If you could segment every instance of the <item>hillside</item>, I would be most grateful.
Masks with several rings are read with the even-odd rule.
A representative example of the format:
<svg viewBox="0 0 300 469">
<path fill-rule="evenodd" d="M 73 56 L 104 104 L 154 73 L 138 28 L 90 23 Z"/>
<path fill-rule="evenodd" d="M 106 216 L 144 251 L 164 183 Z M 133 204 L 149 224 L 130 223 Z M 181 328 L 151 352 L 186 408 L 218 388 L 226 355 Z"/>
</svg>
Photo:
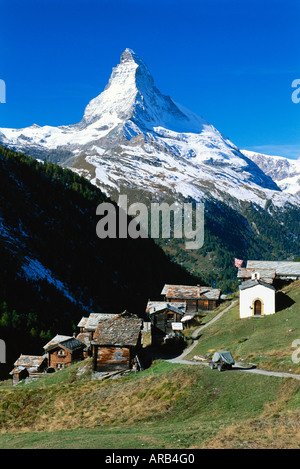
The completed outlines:
<svg viewBox="0 0 300 469">
<path fill-rule="evenodd" d="M 0 387 L 0 448 L 67 448 L 138 449 L 155 448 L 162 449 L 177 448 L 181 449 L 212 448 L 300 448 L 299 419 L 299 409 L 300 383 L 295 380 L 285 380 L 272 377 L 225 372 L 220 374 L 202 366 L 192 365 L 188 366 L 157 362 L 148 370 L 122 378 L 100 382 L 90 380 L 90 373 L 77 375 L 78 368 L 83 368 L 84 364 L 78 364 L 26 386 L 19 385 L 13 389 L 4 386 Z"/>
<path fill-rule="evenodd" d="M 277 311 L 274 315 L 266 316 L 261 319 L 249 318 L 239 319 L 239 304 L 232 308 L 218 321 L 202 331 L 198 344 L 186 358 L 190 359 L 195 355 L 205 355 L 216 350 L 230 350 L 237 361 L 250 362 L 256 364 L 258 368 L 269 370 L 300 373 L 300 364 L 292 362 L 292 355 L 295 350 L 292 345 L 295 340 L 299 339 L 300 311 L 300 280 L 286 286 L 281 290 L 276 292 L 276 307 Z"/>
<path fill-rule="evenodd" d="M 53 335 L 60 334 L 72 335 L 80 318 L 88 312 L 120 312 L 126 309 L 142 316 L 149 297 L 159 298 L 163 283 L 199 283 L 200 279 L 192 277 L 179 266 L 174 264 L 151 239 L 99 239 L 96 235 L 96 225 L 99 219 L 96 215 L 96 208 L 99 203 L 109 200 L 102 192 L 83 178 L 52 163 L 39 163 L 35 159 L 0 147 L 0 263 L 0 338 L 7 342 L 7 366 L 0 364 L 0 377 L 6 377 L 19 353 L 40 354 L 41 348 Z"/>
</svg>

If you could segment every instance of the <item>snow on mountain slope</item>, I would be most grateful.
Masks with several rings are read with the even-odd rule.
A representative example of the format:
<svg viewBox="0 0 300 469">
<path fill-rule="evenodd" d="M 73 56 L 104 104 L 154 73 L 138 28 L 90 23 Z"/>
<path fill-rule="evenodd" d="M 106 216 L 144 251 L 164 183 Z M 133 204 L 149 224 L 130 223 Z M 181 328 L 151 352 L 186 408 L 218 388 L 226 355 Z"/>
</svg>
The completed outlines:
<svg viewBox="0 0 300 469">
<path fill-rule="evenodd" d="M 23 263 L 18 274 L 19 278 L 24 276 L 28 279 L 32 279 L 37 280 L 44 279 L 50 284 L 54 285 L 56 289 L 60 291 L 70 300 L 76 304 L 76 301 L 66 286 L 59 280 L 55 276 L 51 271 L 51 270 L 42 265 L 39 261 L 26 255 L 23 259 Z M 21 248 L 22 250 L 26 249 L 26 243 L 24 240 L 30 236 L 22 229 L 21 219 L 19 223 L 18 230 L 14 229 L 5 223 L 4 219 L 0 215 L 0 242 L 4 242 L 10 248 L 11 252 L 17 252 Z M 87 309 L 84 305 L 80 303 L 83 309 Z"/>
<path fill-rule="evenodd" d="M 300 157 L 296 161 L 279 156 L 272 156 L 246 150 L 240 150 L 243 154 L 254 162 L 268 175 L 273 179 L 283 192 L 300 196 Z"/>
<path fill-rule="evenodd" d="M 70 168 L 86 177 L 108 194 L 115 197 L 118 192 L 128 190 L 142 190 L 148 192 L 151 197 L 191 197 L 197 200 L 211 197 L 221 200 L 226 200 L 231 197 L 240 201 L 252 201 L 263 207 L 267 199 L 271 199 L 275 205 L 282 206 L 287 202 L 294 204 L 300 204 L 299 198 L 281 191 L 269 175 L 265 174 L 251 158 L 240 152 L 238 148 L 203 118 L 177 104 L 168 96 L 163 95 L 154 85 L 154 81 L 145 63 L 131 49 L 126 49 L 121 56 L 120 64 L 113 69 L 109 82 L 102 93 L 91 101 L 86 107 L 83 118 L 78 124 L 56 127 L 35 125 L 22 129 L 0 129 L 0 143 L 42 159 L 48 159 Z"/>
</svg>

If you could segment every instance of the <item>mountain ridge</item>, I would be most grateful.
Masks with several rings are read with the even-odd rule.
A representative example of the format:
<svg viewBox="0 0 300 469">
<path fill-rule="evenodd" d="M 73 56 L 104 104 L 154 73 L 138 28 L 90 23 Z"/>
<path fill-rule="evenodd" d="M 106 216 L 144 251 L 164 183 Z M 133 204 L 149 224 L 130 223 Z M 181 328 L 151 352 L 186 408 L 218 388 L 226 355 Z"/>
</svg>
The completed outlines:
<svg viewBox="0 0 300 469">
<path fill-rule="evenodd" d="M 298 200 L 286 195 L 282 196 L 280 189 L 272 179 L 267 175 L 249 158 L 239 151 L 237 147 L 202 117 L 188 110 L 160 92 L 155 86 L 150 72 L 144 61 L 130 49 L 126 49 L 121 56 L 120 63 L 113 70 L 108 83 L 104 90 L 86 106 L 82 120 L 78 124 L 55 127 L 47 126 L 39 127 L 35 125 L 24 129 L 0 129 L 0 140 L 5 146 L 28 153 L 33 156 L 59 163 L 81 173 L 108 194 L 118 187 L 125 168 L 126 180 L 133 186 L 143 185 L 143 177 L 148 174 L 159 185 L 166 185 L 168 191 L 182 197 L 191 196 L 198 201 L 208 196 L 206 180 L 216 185 L 213 197 L 222 200 L 222 192 L 229 192 L 232 196 L 242 200 L 252 199 L 263 206 L 265 199 L 273 198 L 277 206 L 287 203 L 300 204 Z M 146 163 L 138 168 L 140 160 Z M 152 171 L 155 164 L 159 171 Z M 177 174 L 174 179 L 174 166 Z"/>
<path fill-rule="evenodd" d="M 281 189 L 283 191 L 300 196 L 300 157 L 296 160 L 286 158 L 281 156 L 269 155 L 257 152 L 246 150 L 240 150 L 243 154 L 254 162 L 268 175 L 272 178 Z"/>
</svg>

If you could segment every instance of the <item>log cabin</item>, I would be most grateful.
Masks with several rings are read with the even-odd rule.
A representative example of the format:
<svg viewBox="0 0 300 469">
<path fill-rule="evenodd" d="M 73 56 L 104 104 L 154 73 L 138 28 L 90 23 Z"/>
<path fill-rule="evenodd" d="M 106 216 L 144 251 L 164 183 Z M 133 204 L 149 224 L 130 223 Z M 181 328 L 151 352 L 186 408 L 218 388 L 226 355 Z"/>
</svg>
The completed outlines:
<svg viewBox="0 0 300 469">
<path fill-rule="evenodd" d="M 28 377 L 38 377 L 38 375 L 42 373 L 46 370 L 47 366 L 47 355 L 40 356 L 24 355 L 21 354 L 14 364 L 14 369 L 10 373 L 13 379 L 13 385 L 17 384 L 22 380 Z"/>
<path fill-rule="evenodd" d="M 83 359 L 83 351 L 85 347 L 84 343 L 71 336 L 63 336 L 57 335 L 49 342 L 44 346 L 44 349 L 47 354 L 48 362 L 48 370 L 51 369 L 56 371 L 66 367 L 67 366 L 76 361 Z"/>
<path fill-rule="evenodd" d="M 186 302 L 186 312 L 212 311 L 216 309 L 220 302 L 221 294 L 221 290 L 216 288 L 197 285 L 197 286 L 174 285 L 170 285 L 166 284 L 163 289 L 161 293 L 164 297 L 165 301 L 170 303 L 179 302 Z"/>
<path fill-rule="evenodd" d="M 186 302 L 179 302 L 171 303 L 159 301 L 148 301 L 146 309 L 146 313 L 150 319 L 151 323 L 151 342 L 153 345 L 161 343 L 167 336 L 179 334 L 178 330 L 183 329 L 183 325 L 182 320 L 184 316 L 186 309 Z"/>
<path fill-rule="evenodd" d="M 139 363 L 138 356 L 141 350 L 141 332 L 143 321 L 137 316 L 126 311 L 124 313 L 112 316 L 112 318 L 100 321 L 94 335 L 92 343 L 93 357 L 93 372 L 106 372 L 131 369 L 135 365 Z"/>
</svg>

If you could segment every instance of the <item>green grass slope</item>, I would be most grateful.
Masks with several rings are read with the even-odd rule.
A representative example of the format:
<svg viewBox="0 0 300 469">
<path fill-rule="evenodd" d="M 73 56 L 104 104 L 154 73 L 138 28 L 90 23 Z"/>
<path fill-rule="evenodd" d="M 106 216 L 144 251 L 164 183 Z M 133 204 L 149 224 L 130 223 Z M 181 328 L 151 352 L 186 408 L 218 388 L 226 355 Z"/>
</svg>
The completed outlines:
<svg viewBox="0 0 300 469">
<path fill-rule="evenodd" d="M 190 359 L 195 355 L 205 355 L 216 350 L 230 350 L 236 360 L 255 363 L 261 369 L 300 373 L 300 365 L 292 361 L 292 355 L 295 350 L 292 346 L 294 341 L 300 338 L 300 280 L 290 284 L 276 293 L 277 313 L 263 318 L 239 318 L 239 304 L 232 308 L 217 321 L 202 331 L 198 344 L 186 358 Z"/>
<path fill-rule="evenodd" d="M 178 365 L 159 361 L 146 371 L 113 380 L 101 381 L 90 380 L 89 362 L 82 362 L 32 384 L 13 387 L 0 386 L 0 448 L 94 448 L 111 449 L 124 448 L 129 449 L 149 448 L 153 449 L 229 447 L 234 448 L 300 448 L 299 418 L 300 383 L 295 380 L 238 373 L 215 373 L 206 367 L 194 365 Z M 86 373 L 77 376 L 77 369 L 86 366 Z"/>
</svg>

